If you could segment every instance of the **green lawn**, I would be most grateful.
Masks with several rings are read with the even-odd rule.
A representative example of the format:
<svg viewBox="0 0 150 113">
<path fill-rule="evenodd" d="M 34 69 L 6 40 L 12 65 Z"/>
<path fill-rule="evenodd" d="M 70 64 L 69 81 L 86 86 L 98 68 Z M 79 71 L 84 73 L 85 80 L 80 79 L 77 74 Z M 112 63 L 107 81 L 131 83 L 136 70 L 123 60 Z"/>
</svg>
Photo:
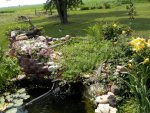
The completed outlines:
<svg viewBox="0 0 150 113">
<path fill-rule="evenodd" d="M 71 22 L 67 25 L 60 25 L 59 22 L 58 18 L 54 17 L 53 17 L 49 19 L 45 17 L 42 17 L 34 19 L 33 21 L 36 25 L 43 26 L 45 30 L 46 35 L 48 35 L 56 37 L 62 36 L 67 34 L 71 34 L 79 36 L 84 36 L 86 35 L 85 30 L 88 26 L 97 22 L 104 21 L 114 21 L 129 25 L 130 26 L 140 34 L 142 33 L 143 34 L 147 36 L 149 36 L 150 32 L 150 25 L 146 23 L 148 23 L 150 19 L 150 10 L 149 12 L 150 4 L 148 3 L 138 3 L 137 5 L 136 3 L 137 14 L 136 18 L 134 21 L 130 22 L 126 13 L 127 13 L 126 10 L 125 5 L 116 7 L 111 9 L 99 9 L 84 11 L 70 11 L 69 14 L 69 22 Z M 59 32 L 59 29 L 62 29 L 62 32 Z"/>
<path fill-rule="evenodd" d="M 34 24 L 38 26 L 42 26 L 44 29 L 44 33 L 49 36 L 56 37 L 65 36 L 63 35 L 69 34 L 75 36 L 85 36 L 86 34 L 85 29 L 87 29 L 87 27 L 97 22 L 104 21 L 114 21 L 130 25 L 135 31 L 136 29 L 136 34 L 141 35 L 149 36 L 150 32 L 150 24 L 148 24 L 150 19 L 150 12 L 149 7 L 150 9 L 150 3 L 138 3 L 135 5 L 137 10 L 137 15 L 135 20 L 131 22 L 128 19 L 128 18 L 125 5 L 114 7 L 110 9 L 100 9 L 79 11 L 69 11 L 69 22 L 71 22 L 67 25 L 63 25 L 59 24 L 59 20 L 57 16 L 55 16 L 55 15 L 49 18 L 46 16 L 41 16 L 35 17 L 34 14 L 35 8 L 40 11 L 41 10 L 43 9 L 41 5 L 31 7 L 31 6 L 20 7 L 16 7 L 7 9 L 6 8 L 0 9 L 0 11 L 2 10 L 6 10 L 15 11 L 11 13 L 8 13 L 0 14 L 0 40 L 0 44 L 3 48 L 7 48 L 7 45 L 8 41 L 6 36 L 4 36 L 5 31 L 10 27 L 13 26 L 17 26 L 21 24 L 17 22 L 17 16 L 24 15 L 26 15 L 32 17 L 32 20 Z"/>
</svg>

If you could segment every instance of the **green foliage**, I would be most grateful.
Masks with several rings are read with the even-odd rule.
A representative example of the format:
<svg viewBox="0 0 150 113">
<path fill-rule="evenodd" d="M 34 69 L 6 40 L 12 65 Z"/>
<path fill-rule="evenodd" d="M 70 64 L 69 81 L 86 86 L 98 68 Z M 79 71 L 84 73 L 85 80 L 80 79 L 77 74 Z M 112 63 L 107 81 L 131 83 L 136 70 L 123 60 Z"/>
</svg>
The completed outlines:
<svg viewBox="0 0 150 113">
<path fill-rule="evenodd" d="M 98 42 L 102 40 L 102 25 L 100 23 L 96 23 L 96 24 L 89 27 L 88 28 L 86 31 L 88 36 L 90 36 L 96 41 L 94 42 Z"/>
<path fill-rule="evenodd" d="M 135 99 L 133 98 L 129 98 L 131 99 L 126 99 L 126 101 L 122 102 L 119 106 L 118 112 L 121 113 L 138 113 L 137 108 L 137 104 Z"/>
<path fill-rule="evenodd" d="M 150 99 L 149 101 L 150 94 L 149 96 L 150 92 L 149 84 L 150 78 L 149 74 L 150 70 L 150 60 L 149 62 L 150 56 L 150 49 L 149 51 L 150 43 L 150 39 L 148 40 L 143 39 L 145 38 L 138 38 L 140 37 L 133 39 L 130 43 L 132 47 L 134 54 L 130 57 L 133 59 L 129 61 L 129 73 L 130 71 L 129 78 L 129 83 L 127 83 L 131 89 L 132 93 L 134 94 L 138 104 L 138 107 L 139 113 L 149 113 L 150 109 Z"/>
<path fill-rule="evenodd" d="M 131 4 L 126 6 L 127 12 L 128 15 L 130 20 L 136 19 L 135 18 L 136 12 L 136 8 L 134 6 L 133 2 L 131 2 L 129 3 Z"/>
<path fill-rule="evenodd" d="M 23 87 L 21 90 L 20 88 L 17 92 L 13 93 L 11 92 L 7 92 L 1 95 L 3 96 L 0 96 L 0 106 L 2 111 L 0 112 L 11 113 L 18 113 L 19 111 L 20 110 L 16 108 L 23 106 L 21 105 L 23 105 L 23 101 L 31 97 L 29 96 L 31 95 L 27 95 L 27 93 L 25 89 Z M 3 111 L 2 109 L 3 107 Z"/>
<path fill-rule="evenodd" d="M 124 37 L 127 36 L 131 35 L 132 30 L 131 29 L 129 26 L 120 24 L 110 23 L 103 24 L 101 23 L 96 23 L 95 25 L 88 27 L 88 29 L 86 31 L 88 35 L 94 37 L 95 41 L 98 41 L 103 39 L 112 40 L 110 39 L 115 40 L 117 40 L 119 37 L 124 36 Z"/>
<path fill-rule="evenodd" d="M 25 31 L 29 31 L 30 29 L 30 25 L 29 24 L 21 23 L 19 24 L 13 25 L 8 27 L 5 32 L 6 35 L 9 36 L 10 36 L 11 31 L 16 30 Z"/>
<path fill-rule="evenodd" d="M 17 76 L 20 72 L 20 67 L 19 66 L 16 58 L 7 57 L 5 56 L 3 51 L 1 49 L 0 52 L 0 89 L 2 89 L 11 83 L 10 81 L 12 78 Z"/>
<path fill-rule="evenodd" d="M 95 5 L 96 6 L 92 5 L 94 6 L 82 5 L 80 8 L 80 10 L 88 10 L 99 9 L 103 9 L 103 6 Z"/>
<path fill-rule="evenodd" d="M 78 6 L 83 4 L 82 0 L 62 0 L 58 2 L 62 3 L 60 2 L 66 2 L 67 6 L 68 9 L 77 8 Z M 44 8 L 49 9 L 47 8 L 53 7 L 57 5 L 57 0 L 47 0 L 45 6 L 44 4 Z"/>
<path fill-rule="evenodd" d="M 111 49 L 110 49 L 112 45 L 110 44 L 113 44 L 109 41 L 104 41 L 106 40 L 100 41 L 98 42 L 100 43 L 95 42 L 95 39 L 91 38 L 81 39 L 83 38 L 74 38 L 76 39 L 72 39 L 72 40 L 68 45 L 64 45 L 61 49 L 61 51 L 63 54 L 64 55 L 62 63 L 64 67 L 63 69 L 64 69 L 63 73 L 63 77 L 68 80 L 74 80 L 79 77 L 82 77 L 82 74 L 85 73 L 89 73 L 93 72 L 93 70 L 97 68 L 100 62 L 101 62 L 107 59 L 111 56 Z"/>
<path fill-rule="evenodd" d="M 128 4 L 132 1 L 130 0 L 117 0 L 117 2 L 119 2 L 121 4 Z"/>
<path fill-rule="evenodd" d="M 84 5 L 80 7 L 80 10 L 90 10 L 90 7 Z"/>
<path fill-rule="evenodd" d="M 47 13 L 48 9 L 52 15 L 52 11 L 55 7 L 55 6 L 54 2 L 50 1 L 50 2 L 44 4 L 44 8 L 46 11 Z"/>
<path fill-rule="evenodd" d="M 15 13 L 15 11 L 11 10 L 2 10 L 4 11 L 0 11 L 0 14 L 11 13 Z"/>
<path fill-rule="evenodd" d="M 117 40 L 119 36 L 124 35 L 124 36 L 128 36 L 131 35 L 132 30 L 131 29 L 129 26 L 120 24 L 112 23 L 108 24 L 110 23 L 107 23 L 103 25 L 102 28 L 102 34 L 104 38 L 104 39 L 111 40 L 112 39 L 113 40 Z"/>
<path fill-rule="evenodd" d="M 97 9 L 103 9 L 103 6 L 97 6 Z"/>
<path fill-rule="evenodd" d="M 107 2 L 104 3 L 104 8 L 106 9 L 110 9 L 111 7 L 111 5 Z"/>
<path fill-rule="evenodd" d="M 146 69 L 145 66 L 139 65 L 135 65 L 134 68 L 135 69 L 131 71 L 129 77 L 129 87 L 131 88 L 132 92 L 135 96 L 138 106 L 138 110 L 141 111 L 138 113 L 149 113 L 150 109 L 150 104 L 149 95 L 150 91 L 149 93 L 149 89 L 148 87 L 150 86 L 147 86 L 147 82 L 148 84 L 150 79 L 149 75 L 150 69 L 149 65 Z"/>
<path fill-rule="evenodd" d="M 129 81 L 128 75 L 126 73 L 122 73 L 116 74 L 116 69 L 118 65 L 121 66 L 126 66 L 126 61 L 127 63 L 133 53 L 132 52 L 130 49 L 130 47 L 128 45 L 128 40 L 129 40 L 128 38 L 120 37 L 115 43 L 114 41 L 114 46 L 112 50 L 113 55 L 112 55 L 111 59 L 110 59 L 112 63 L 111 68 L 112 66 L 112 72 L 108 78 L 109 83 L 112 83 L 116 85 L 120 88 L 120 92 L 122 92 L 118 95 L 121 96 L 122 99 L 124 99 L 128 98 L 128 96 L 130 93 L 130 89 L 128 85 L 126 85 L 126 81 Z"/>
<path fill-rule="evenodd" d="M 96 9 L 98 7 L 92 6 L 91 9 Z"/>
</svg>

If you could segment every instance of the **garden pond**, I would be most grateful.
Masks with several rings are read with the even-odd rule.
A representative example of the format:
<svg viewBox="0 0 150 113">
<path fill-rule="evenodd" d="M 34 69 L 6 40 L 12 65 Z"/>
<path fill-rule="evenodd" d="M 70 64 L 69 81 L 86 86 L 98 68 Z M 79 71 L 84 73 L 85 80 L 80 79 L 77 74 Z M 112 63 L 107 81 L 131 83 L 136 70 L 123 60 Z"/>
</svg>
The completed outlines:
<svg viewBox="0 0 150 113">
<path fill-rule="evenodd" d="M 5 110 L 6 113 L 94 113 L 94 110 L 92 104 L 90 104 L 89 100 L 88 100 L 84 98 L 80 95 L 55 95 L 50 93 L 43 97 L 31 103 L 29 101 L 38 97 L 47 92 L 48 90 L 47 88 L 43 89 L 44 88 L 35 88 L 27 91 L 27 95 L 30 95 L 30 98 L 26 100 L 24 100 L 24 103 L 28 103 L 29 102 L 31 104 L 23 104 L 23 106 L 13 106 L 11 109 Z M 14 108 L 18 108 L 17 112 L 16 112 Z"/>
</svg>

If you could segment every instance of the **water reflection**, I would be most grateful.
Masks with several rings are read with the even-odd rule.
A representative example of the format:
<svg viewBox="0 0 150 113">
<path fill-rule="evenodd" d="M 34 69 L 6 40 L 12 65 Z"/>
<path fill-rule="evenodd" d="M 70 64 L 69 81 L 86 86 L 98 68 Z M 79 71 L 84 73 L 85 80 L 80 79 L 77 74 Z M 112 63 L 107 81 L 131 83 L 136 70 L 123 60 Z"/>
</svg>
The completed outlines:
<svg viewBox="0 0 150 113">
<path fill-rule="evenodd" d="M 54 95 L 49 95 L 49 96 L 45 98 L 42 100 L 38 101 L 35 103 L 34 103 L 27 108 L 28 112 L 29 113 L 86 113 L 86 110 L 84 108 L 84 104 L 85 103 L 81 102 L 81 99 L 74 97 L 70 97 L 72 96 L 63 98 L 52 96 Z"/>
<path fill-rule="evenodd" d="M 83 101 L 81 96 L 80 95 L 68 96 L 55 96 L 50 94 L 46 97 L 42 98 L 39 100 L 26 107 L 24 110 L 22 109 L 24 111 L 26 110 L 26 112 L 21 112 L 22 113 L 89 113 L 87 110 L 85 102 Z M 39 90 L 40 89 L 36 90 L 29 91 L 29 94 L 34 98 L 40 95 L 46 91 L 44 90 L 39 91 Z M 93 112 L 89 112 L 91 113 L 93 113 Z"/>
</svg>

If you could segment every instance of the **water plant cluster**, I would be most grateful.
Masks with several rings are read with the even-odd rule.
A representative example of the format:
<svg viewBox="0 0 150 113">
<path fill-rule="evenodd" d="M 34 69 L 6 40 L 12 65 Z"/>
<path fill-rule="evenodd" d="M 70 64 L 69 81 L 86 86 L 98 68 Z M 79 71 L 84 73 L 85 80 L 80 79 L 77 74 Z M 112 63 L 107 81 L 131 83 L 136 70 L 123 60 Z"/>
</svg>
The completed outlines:
<svg viewBox="0 0 150 113">
<path fill-rule="evenodd" d="M 27 94 L 25 89 L 23 88 L 21 89 L 20 89 L 14 93 L 6 92 L 0 96 L 0 112 L 11 113 L 18 113 L 19 110 L 24 103 L 24 100 L 26 100 L 31 97 Z"/>
</svg>

